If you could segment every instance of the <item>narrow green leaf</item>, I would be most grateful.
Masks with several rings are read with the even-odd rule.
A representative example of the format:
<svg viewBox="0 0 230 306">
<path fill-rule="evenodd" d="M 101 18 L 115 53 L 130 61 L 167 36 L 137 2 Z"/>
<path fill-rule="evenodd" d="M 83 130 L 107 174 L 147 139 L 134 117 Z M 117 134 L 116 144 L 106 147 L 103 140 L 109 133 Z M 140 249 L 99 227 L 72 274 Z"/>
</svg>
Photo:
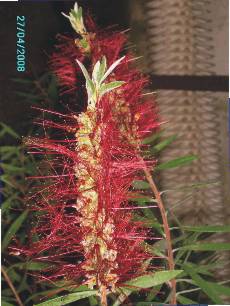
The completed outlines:
<svg viewBox="0 0 230 306">
<path fill-rule="evenodd" d="M 87 81 L 91 80 L 87 70 L 85 67 L 80 61 L 76 60 L 81 69 L 84 76 L 86 80 Z"/>
<path fill-rule="evenodd" d="M 89 299 L 90 306 L 98 306 L 98 301 L 96 297 L 94 296 L 90 296 Z"/>
<path fill-rule="evenodd" d="M 7 273 L 8 276 L 12 282 L 20 282 L 21 280 L 21 275 L 18 273 L 13 269 L 9 270 L 8 268 Z"/>
<path fill-rule="evenodd" d="M 17 138 L 17 139 L 21 137 L 11 128 L 2 122 L 0 124 L 4 130 L 5 133 L 7 133 L 15 138 Z"/>
<path fill-rule="evenodd" d="M 107 66 L 107 61 L 105 56 L 103 56 L 101 62 L 101 64 L 99 68 L 98 75 L 98 84 L 101 84 L 101 81 L 105 73 Z"/>
<path fill-rule="evenodd" d="M 161 170 L 173 168 L 180 166 L 186 165 L 197 159 L 197 157 L 192 155 L 190 156 L 186 156 L 178 158 L 175 159 L 161 164 L 155 167 L 155 170 Z"/>
<path fill-rule="evenodd" d="M 155 154 L 155 152 L 159 152 L 161 151 L 168 146 L 173 142 L 174 142 L 177 137 L 177 135 L 173 135 L 168 138 L 162 141 L 156 145 L 155 145 L 151 151 L 153 151 Z"/>
<path fill-rule="evenodd" d="M 18 194 L 16 193 L 14 194 L 3 202 L 1 206 L 2 213 L 3 213 L 7 210 L 8 210 L 11 205 L 13 200 L 15 200 L 15 197 L 16 199 Z"/>
<path fill-rule="evenodd" d="M 127 289 L 123 288 L 119 290 L 122 292 L 118 297 L 117 299 L 112 306 L 119 306 L 123 304 L 123 303 L 132 292 L 129 290 L 125 290 Z"/>
<path fill-rule="evenodd" d="M 69 294 L 59 297 L 43 302 L 39 304 L 36 304 L 36 306 L 57 306 L 68 305 L 68 304 L 78 300 L 80 300 L 97 294 L 97 290 L 93 290 L 91 291 L 78 292 Z"/>
<path fill-rule="evenodd" d="M 179 294 L 177 295 L 177 299 L 180 303 L 185 304 L 200 304 L 190 299 Z"/>
<path fill-rule="evenodd" d="M 147 303 L 148 302 L 154 301 L 153 300 L 160 290 L 161 290 L 162 284 L 157 286 L 156 286 L 152 289 L 151 290 L 148 295 L 146 299 Z"/>
<path fill-rule="evenodd" d="M 204 275 L 213 276 L 213 273 L 211 273 L 211 270 L 213 270 L 219 266 L 220 264 L 220 262 L 219 261 L 213 264 L 202 265 L 202 264 L 197 265 L 187 261 L 187 265 L 188 263 L 193 269 L 195 273 L 203 274 Z M 184 261 L 180 261 L 176 263 L 178 264 L 177 265 L 181 266 L 183 269 Z"/>
<path fill-rule="evenodd" d="M 209 286 L 214 289 L 212 290 L 214 291 L 219 295 L 230 296 L 230 287 L 225 286 L 221 284 L 216 283 L 208 282 Z"/>
<path fill-rule="evenodd" d="M 40 271 L 46 268 L 50 267 L 50 264 L 39 262 L 28 262 L 24 263 L 17 263 L 10 266 L 8 270 L 14 268 L 24 269 L 34 271 Z"/>
<path fill-rule="evenodd" d="M 14 221 L 5 235 L 3 239 L 2 246 L 2 250 L 4 250 L 8 245 L 13 236 L 14 236 L 21 226 L 26 218 L 28 214 L 28 211 L 26 210 Z"/>
<path fill-rule="evenodd" d="M 28 298 L 25 302 L 26 305 L 27 303 L 35 298 L 40 297 L 38 296 L 42 297 L 50 295 L 54 295 L 58 292 L 60 292 L 66 290 L 71 292 L 75 292 L 86 291 L 88 290 L 88 286 L 80 286 L 74 289 L 70 286 L 64 286 L 63 284 L 61 285 L 56 283 L 56 285 L 57 287 L 53 289 L 47 290 L 40 292 L 34 294 L 29 296 Z"/>
<path fill-rule="evenodd" d="M 109 92 L 123 85 L 126 82 L 120 81 L 113 81 L 115 82 L 105 83 L 107 84 L 102 84 L 99 91 L 100 97 Z"/>
<path fill-rule="evenodd" d="M 158 306 L 162 304 L 150 302 L 138 302 L 134 305 L 137 306 L 155 306 L 153 305 Z M 162 305 L 163 306 L 163 303 Z"/>
<path fill-rule="evenodd" d="M 212 226 L 206 225 L 208 226 L 183 226 L 182 228 L 184 231 L 199 232 L 230 232 L 230 225 L 222 226 Z"/>
<path fill-rule="evenodd" d="M 93 94 L 95 90 L 94 84 L 93 83 L 88 73 L 88 72 L 85 67 L 80 61 L 76 60 L 81 69 L 84 76 L 85 77 L 87 86 L 90 91 L 90 95 L 94 95 Z M 89 98 L 90 100 L 90 97 Z"/>
<path fill-rule="evenodd" d="M 1 177 L 1 181 L 10 186 L 14 188 L 16 188 L 16 186 L 7 178 L 11 178 L 10 177 L 9 175 L 4 175 L 6 174 L 0 176 Z"/>
<path fill-rule="evenodd" d="M 73 9 L 70 10 L 70 15 L 74 16 L 72 17 L 75 18 L 77 21 L 78 19 L 78 11 L 76 11 Z"/>
<path fill-rule="evenodd" d="M 189 273 L 189 274 L 196 284 L 197 286 L 201 288 L 203 292 L 205 292 L 210 299 L 216 304 L 223 304 L 223 301 L 219 298 L 218 294 L 214 291 L 212 286 L 210 286 L 209 282 L 206 281 L 193 271 L 193 269 L 188 265 L 184 265 L 185 271 Z"/>
<path fill-rule="evenodd" d="M 148 245 L 147 244 L 147 249 L 151 254 L 163 257 L 165 257 L 165 255 L 164 255 L 167 248 L 167 244 L 165 239 L 161 239 L 163 240 L 160 240 L 155 243 L 154 242 L 154 246 Z"/>
<path fill-rule="evenodd" d="M 4 163 L 1 163 L 1 166 L 5 172 L 6 170 L 12 172 L 22 172 L 26 169 L 25 168 L 19 167 Z"/>
<path fill-rule="evenodd" d="M 195 244 L 182 246 L 180 249 L 185 250 L 202 251 L 229 251 L 230 249 L 230 243 L 197 243 Z"/>
<path fill-rule="evenodd" d="M 12 304 L 7 302 L 2 300 L 2 306 L 15 306 Z M 3 297 L 2 296 L 2 298 L 3 298 Z"/>
<path fill-rule="evenodd" d="M 130 201 L 132 201 L 136 202 L 140 204 L 151 203 L 156 203 L 157 201 L 151 197 L 150 196 L 146 196 L 141 194 L 135 193 L 134 195 L 130 197 Z"/>
<path fill-rule="evenodd" d="M 82 17 L 82 7 L 79 7 L 78 10 L 77 14 L 77 18 L 79 21 Z"/>
<path fill-rule="evenodd" d="M 90 81 L 86 81 L 86 86 L 88 98 L 88 102 L 92 102 L 96 103 L 95 98 L 96 90 L 93 82 L 91 81 L 93 80 L 88 80 Z"/>
<path fill-rule="evenodd" d="M 145 144 L 143 145 L 148 144 L 154 142 L 155 140 L 161 137 L 161 136 L 164 132 L 164 130 L 161 131 L 156 133 L 155 133 L 150 136 L 145 138 L 145 139 L 142 140 L 142 144 Z"/>
<path fill-rule="evenodd" d="M 137 290 L 141 288 L 148 288 L 152 287 L 165 283 L 170 280 L 174 278 L 183 272 L 183 270 L 174 270 L 170 271 L 163 271 L 157 272 L 153 274 L 146 275 L 138 277 L 130 281 L 125 283 L 124 285 L 130 286 L 129 289 L 133 291 L 133 290 Z M 130 287 L 134 287 L 135 288 L 130 288 Z"/>
<path fill-rule="evenodd" d="M 212 187 L 212 185 L 220 184 L 220 182 L 216 181 L 211 181 L 209 182 L 200 182 L 192 184 L 185 186 L 180 186 L 176 188 L 169 189 L 161 191 L 161 194 L 170 192 L 186 190 L 201 188 Z"/>
<path fill-rule="evenodd" d="M 148 189 L 150 188 L 149 183 L 145 182 L 146 181 L 136 180 L 138 181 L 133 181 L 132 186 L 134 189 Z"/>
<path fill-rule="evenodd" d="M 19 152 L 20 148 L 17 146 L 4 146 L 0 147 L 0 153 L 2 154 L 10 152 L 14 154 L 17 154 Z"/>
<path fill-rule="evenodd" d="M 123 57 L 122 57 L 113 63 L 108 69 L 104 75 L 101 80 L 101 84 L 112 72 L 120 63 L 125 57 L 124 55 Z"/>
<path fill-rule="evenodd" d="M 99 83 L 98 78 L 99 80 L 99 73 L 101 64 L 100 61 L 97 61 L 95 65 L 94 66 L 92 74 L 92 78 L 93 82 L 97 84 Z"/>
</svg>

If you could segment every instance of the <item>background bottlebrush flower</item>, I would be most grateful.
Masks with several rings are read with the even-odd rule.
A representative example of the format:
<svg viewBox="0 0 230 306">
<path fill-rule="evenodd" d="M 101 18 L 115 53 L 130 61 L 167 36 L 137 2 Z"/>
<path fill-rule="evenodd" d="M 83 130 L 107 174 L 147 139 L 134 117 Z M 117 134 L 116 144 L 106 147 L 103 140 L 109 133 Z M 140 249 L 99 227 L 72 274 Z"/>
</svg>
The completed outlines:
<svg viewBox="0 0 230 306">
<path fill-rule="evenodd" d="M 23 252 L 31 258 L 50 264 L 40 277 L 46 280 L 68 280 L 75 284 L 86 284 L 91 288 L 98 288 L 102 303 L 106 305 L 106 294 L 113 292 L 126 281 L 147 272 L 143 263 L 152 257 L 145 248 L 143 242 L 147 239 L 154 239 L 145 224 L 135 221 L 132 211 L 136 208 L 132 201 L 132 182 L 143 177 L 142 170 L 154 166 L 155 160 L 142 160 L 141 155 L 141 140 L 155 130 L 159 126 L 153 101 L 143 100 L 142 91 L 148 80 L 138 71 L 130 66 L 131 54 L 120 58 L 125 39 L 124 34 L 102 31 L 87 33 L 77 5 L 71 12 L 71 23 L 80 36 L 77 41 L 68 39 L 59 49 L 60 54 L 54 55 L 51 61 L 62 84 L 77 91 L 83 91 L 87 107 L 80 113 L 71 112 L 64 114 L 43 110 L 57 115 L 61 123 L 42 119 L 42 125 L 59 130 L 58 137 L 50 139 L 47 135 L 43 138 L 26 138 L 25 143 L 37 153 L 43 154 L 49 167 L 48 173 L 31 178 L 42 181 L 39 189 L 36 185 L 33 195 L 27 199 L 32 202 L 32 209 L 36 211 L 36 224 L 31 231 L 29 245 Z M 77 79 L 83 80 L 83 74 L 86 81 L 81 81 L 86 87 L 78 86 Z"/>
</svg>

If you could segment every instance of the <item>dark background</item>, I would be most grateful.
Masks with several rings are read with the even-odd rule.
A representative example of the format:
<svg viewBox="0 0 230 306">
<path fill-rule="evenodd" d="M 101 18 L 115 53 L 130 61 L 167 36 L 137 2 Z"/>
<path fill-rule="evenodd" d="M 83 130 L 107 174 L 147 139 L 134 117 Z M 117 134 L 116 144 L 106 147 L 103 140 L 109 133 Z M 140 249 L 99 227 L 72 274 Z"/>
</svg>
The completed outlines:
<svg viewBox="0 0 230 306">
<path fill-rule="evenodd" d="M 56 42 L 56 35 L 59 33 L 71 33 L 73 30 L 68 20 L 61 15 L 61 12 L 68 13 L 73 6 L 75 1 L 42 1 L 0 2 L 0 37 L 1 41 L 0 56 L 1 61 L 0 66 L 0 122 L 4 122 L 17 131 L 21 135 L 25 135 L 25 123 L 29 121 L 34 115 L 28 102 L 18 96 L 14 91 L 26 89 L 19 86 L 12 81 L 12 78 L 16 78 L 37 77 L 48 70 L 47 62 Z M 83 7 L 84 12 L 89 10 L 99 26 L 104 27 L 114 25 L 119 29 L 124 30 L 131 27 L 129 42 L 137 45 L 137 55 L 144 55 L 146 60 L 145 46 L 146 38 L 146 26 L 142 21 L 138 23 L 138 19 L 133 22 L 130 17 L 135 10 L 138 16 L 138 10 L 134 5 L 139 1 L 123 0 L 79 0 L 78 4 Z M 152 90 L 161 89 L 209 90 L 216 91 L 228 91 L 228 80 L 227 76 L 174 76 L 154 75 L 152 77 L 154 86 Z M 26 73 L 16 71 L 16 15 L 24 15 L 26 18 Z M 143 59 L 141 69 L 144 70 L 145 62 Z M 138 5 L 142 5 L 141 1 Z"/>
<path fill-rule="evenodd" d="M 75 1 L 51 1 L 47 2 L 39 1 L 34 2 L 24 1 L 19 2 L 0 2 L 0 37 L 1 41 L 0 56 L 1 61 L 0 68 L 0 121 L 10 126 L 17 131 L 20 135 L 24 135 L 28 131 L 25 131 L 25 122 L 32 119 L 32 111 L 29 104 L 16 94 L 15 91 L 23 89 L 19 85 L 12 80 L 12 78 L 24 78 L 32 76 L 38 76 L 48 70 L 47 63 L 56 41 L 56 35 L 59 33 L 71 33 L 73 30 L 68 20 L 61 15 L 61 12 L 68 14 Z M 117 25 L 117 28 L 123 30 L 127 28 L 129 23 L 128 19 L 127 6 L 130 1 L 116 0 L 82 0 L 77 2 L 84 10 L 89 10 L 95 18 L 98 25 L 104 27 L 111 25 Z M 16 69 L 16 15 L 24 15 L 26 18 L 26 34 L 25 38 L 26 46 L 26 72 L 18 72 Z"/>
</svg>

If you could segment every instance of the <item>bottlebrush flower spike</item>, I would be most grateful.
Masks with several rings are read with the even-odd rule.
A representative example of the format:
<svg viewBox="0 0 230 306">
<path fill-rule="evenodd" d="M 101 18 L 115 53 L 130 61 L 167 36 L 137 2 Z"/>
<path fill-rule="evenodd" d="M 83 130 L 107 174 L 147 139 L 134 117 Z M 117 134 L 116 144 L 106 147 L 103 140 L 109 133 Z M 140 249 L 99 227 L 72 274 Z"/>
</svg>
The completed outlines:
<svg viewBox="0 0 230 306">
<path fill-rule="evenodd" d="M 143 138 L 150 135 L 159 125 L 153 101 L 146 100 L 142 101 L 142 91 L 148 80 L 137 71 L 129 66 L 131 55 L 120 57 L 121 48 L 125 41 L 124 34 L 118 33 L 96 32 L 87 36 L 80 9 L 75 3 L 74 12 L 71 11 L 70 20 L 73 27 L 83 38 L 87 37 L 90 48 L 90 55 L 91 63 L 87 69 L 82 62 L 86 55 L 81 45 L 77 50 L 76 64 L 75 68 L 79 77 L 83 74 L 86 80 L 87 106 L 85 110 L 78 114 L 74 113 L 62 114 L 47 110 L 41 110 L 56 115 L 62 119 L 62 124 L 45 120 L 36 122 L 46 127 L 51 127 L 64 132 L 62 139 L 59 132 L 57 139 L 43 138 L 29 138 L 25 141 L 28 146 L 35 149 L 34 153 L 45 154 L 47 163 L 50 168 L 48 175 L 33 177 L 44 182 L 29 199 L 33 202 L 32 209 L 38 212 L 36 225 L 32 229 L 30 237 L 30 246 L 22 251 L 34 260 L 51 263 L 41 276 L 45 280 L 65 280 L 75 285 L 86 284 L 91 288 L 97 288 L 103 305 L 107 305 L 106 295 L 115 291 L 127 281 L 146 272 L 146 268 L 142 263 L 153 256 L 144 249 L 143 242 L 147 239 L 154 239 L 145 224 L 134 220 L 133 212 L 138 210 L 134 204 L 131 185 L 133 181 L 143 178 L 143 169 L 152 168 L 155 164 L 155 160 L 143 160 L 141 153 L 142 147 L 141 142 Z M 66 69 L 64 64 L 62 70 Z M 81 90 L 80 85 L 77 90 Z"/>
</svg>

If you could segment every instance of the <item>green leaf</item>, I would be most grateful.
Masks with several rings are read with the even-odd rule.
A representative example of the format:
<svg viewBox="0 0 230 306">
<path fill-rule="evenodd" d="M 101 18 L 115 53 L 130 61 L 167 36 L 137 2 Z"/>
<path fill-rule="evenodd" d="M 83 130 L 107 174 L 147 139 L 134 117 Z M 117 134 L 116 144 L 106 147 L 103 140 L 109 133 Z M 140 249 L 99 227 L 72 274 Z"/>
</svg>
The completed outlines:
<svg viewBox="0 0 230 306">
<path fill-rule="evenodd" d="M 89 48 L 89 44 L 87 40 L 88 39 L 83 38 L 79 40 L 79 43 L 83 49 L 88 49 Z"/>
<path fill-rule="evenodd" d="M 81 20 L 82 16 L 82 7 L 79 7 L 77 14 L 78 21 L 79 20 Z"/>
<path fill-rule="evenodd" d="M 76 11 L 73 9 L 70 10 L 70 15 L 74 16 L 72 17 L 75 18 L 77 21 L 78 19 L 78 11 Z"/>
<path fill-rule="evenodd" d="M 151 300 L 152 302 L 155 297 L 159 292 L 161 290 L 162 284 L 161 285 L 155 286 L 149 293 L 146 299 L 146 301 L 150 302 Z"/>
<path fill-rule="evenodd" d="M 21 275 L 18 273 L 13 269 L 10 270 L 11 266 L 10 267 L 7 271 L 7 274 L 11 281 L 14 282 L 20 282 L 21 280 Z"/>
<path fill-rule="evenodd" d="M 127 288 L 123 288 L 119 290 L 122 292 L 117 298 L 117 299 L 112 306 L 118 306 L 123 304 L 123 303 L 132 292 L 131 291 L 126 289 Z"/>
<path fill-rule="evenodd" d="M 230 232 L 230 225 L 222 226 L 212 226 L 206 225 L 208 226 L 184 226 L 181 228 L 185 231 L 198 232 L 215 232 L 213 233 L 220 232 Z"/>
<path fill-rule="evenodd" d="M 17 139 L 21 138 L 20 137 L 14 130 L 2 122 L 0 124 L 1 125 L 3 129 L 0 134 L 1 134 L 1 136 L 6 133 L 7 133 Z"/>
<path fill-rule="evenodd" d="M 100 61 L 97 61 L 95 65 L 94 66 L 92 74 L 92 79 L 94 83 L 98 84 L 99 83 L 98 79 L 99 81 L 99 76 L 100 68 L 101 64 Z"/>
<path fill-rule="evenodd" d="M 70 286 L 72 285 L 67 286 L 69 285 L 64 286 L 63 284 L 61 285 L 56 282 L 56 285 L 57 287 L 53 289 L 47 290 L 40 292 L 34 294 L 29 296 L 25 303 L 26 304 L 30 301 L 38 297 L 46 296 L 50 295 L 52 296 L 58 293 L 59 292 L 66 290 L 71 292 L 75 292 L 86 291 L 88 290 L 88 286 L 80 286 L 74 289 Z M 55 283 L 53 284 L 54 286 L 55 284 Z"/>
<path fill-rule="evenodd" d="M 18 153 L 20 149 L 18 146 L 4 146 L 0 147 L 0 153 L 5 154 L 5 153 L 9 153 L 9 152 L 13 154 L 18 154 Z"/>
<path fill-rule="evenodd" d="M 88 73 L 88 72 L 85 67 L 80 61 L 76 60 L 81 69 L 84 76 L 86 80 L 87 89 L 88 93 L 88 95 L 89 101 L 90 99 L 93 94 L 95 90 L 94 84 L 91 79 Z"/>
<path fill-rule="evenodd" d="M 7 199 L 2 203 L 1 208 L 2 213 L 3 213 L 7 210 L 8 210 L 11 205 L 13 200 L 15 200 L 15 197 L 16 199 L 18 194 L 14 193 L 16 194 L 14 194 Z"/>
<path fill-rule="evenodd" d="M 133 181 L 132 186 L 134 189 L 148 189 L 150 188 L 149 183 L 145 182 L 146 181 L 136 180 L 138 181 Z"/>
<path fill-rule="evenodd" d="M 162 258 L 166 256 L 164 255 L 167 248 L 167 244 L 165 239 L 164 239 L 157 241 L 153 246 L 149 245 L 147 245 L 147 249 L 150 253 L 154 255 L 161 256 Z"/>
<path fill-rule="evenodd" d="M 16 268 L 29 270 L 34 271 L 40 271 L 46 268 L 50 267 L 50 264 L 39 262 L 27 262 L 25 263 L 17 263 L 10 266 L 8 270 L 12 268 Z"/>
<path fill-rule="evenodd" d="M 19 167 L 4 163 L 1 163 L 1 166 L 5 172 L 6 170 L 12 172 L 19 172 L 19 173 L 24 171 L 25 169 L 26 168 Z"/>
<path fill-rule="evenodd" d="M 90 296 L 89 299 L 90 306 L 97 306 L 98 305 L 98 301 L 96 297 L 92 296 Z"/>
<path fill-rule="evenodd" d="M 91 79 L 86 68 L 85 67 L 80 61 L 76 60 L 81 69 L 84 76 L 86 80 L 87 81 L 91 81 Z"/>
<path fill-rule="evenodd" d="M 174 142 L 177 137 L 177 135 L 172 135 L 172 136 L 162 141 L 156 145 L 155 145 L 151 151 L 155 152 L 159 152 L 165 148 L 173 142 Z"/>
<path fill-rule="evenodd" d="M 106 57 L 104 55 L 101 60 L 102 61 L 99 61 L 95 64 L 92 75 L 92 78 L 95 84 L 99 87 L 99 86 L 101 83 L 101 81 L 105 73 L 107 65 L 106 61 Z"/>
<path fill-rule="evenodd" d="M 188 190 L 192 189 L 191 190 L 199 188 L 203 188 L 210 187 L 208 188 L 212 187 L 212 185 L 220 184 L 220 182 L 214 181 L 216 182 L 210 181 L 212 182 L 200 182 L 192 184 L 185 186 L 183 185 L 176 188 L 169 189 L 161 191 L 161 194 L 170 192 L 179 191 Z"/>
<path fill-rule="evenodd" d="M 105 73 L 107 67 L 107 63 L 106 58 L 107 57 L 103 56 L 101 62 L 101 64 L 99 68 L 98 75 L 98 84 L 101 84 L 101 81 Z"/>
<path fill-rule="evenodd" d="M 112 72 L 120 63 L 125 57 L 124 55 L 123 57 L 122 57 L 113 63 L 108 69 L 104 75 L 101 80 L 101 84 Z"/>
<path fill-rule="evenodd" d="M 230 296 L 230 287 L 225 286 L 221 284 L 210 282 L 208 282 L 210 287 L 213 288 L 213 292 L 214 291 L 219 295 Z"/>
<path fill-rule="evenodd" d="M 120 81 L 113 81 L 115 82 L 111 82 L 106 84 L 102 84 L 99 90 L 100 97 L 101 97 L 105 94 L 123 85 L 126 82 Z"/>
<path fill-rule="evenodd" d="M 9 180 L 7 179 L 11 176 L 7 175 L 1 175 L 1 181 L 2 181 L 6 184 L 14 188 L 16 188 L 16 186 Z"/>
<path fill-rule="evenodd" d="M 185 304 L 200 304 L 190 299 L 179 294 L 177 295 L 177 299 L 180 303 Z"/>
<path fill-rule="evenodd" d="M 162 304 L 150 302 L 138 302 L 134 305 L 137 306 L 155 306 L 153 305 L 158 306 Z M 163 303 L 162 305 L 163 306 Z"/>
<path fill-rule="evenodd" d="M 197 286 L 201 288 L 203 292 L 205 292 L 210 299 L 216 304 L 223 304 L 222 300 L 219 297 L 217 293 L 213 290 L 213 286 L 210 286 L 209 282 L 206 281 L 193 271 L 193 269 L 188 265 L 184 265 L 184 267 L 185 271 L 189 274 L 194 281 Z"/>
<path fill-rule="evenodd" d="M 219 261 L 213 264 L 209 264 L 205 265 L 200 264 L 198 265 L 187 261 L 187 264 L 192 267 L 195 273 L 203 274 L 204 275 L 213 276 L 213 273 L 212 275 L 211 270 L 215 269 L 216 267 L 217 269 L 220 264 L 220 262 Z M 181 266 L 183 269 L 184 261 L 180 261 L 176 263 L 178 264 L 177 265 Z"/>
<path fill-rule="evenodd" d="M 161 131 L 156 133 L 154 133 L 150 136 L 142 140 L 142 144 L 145 144 L 143 145 L 148 144 L 154 142 L 155 140 L 161 137 L 161 136 L 164 132 L 164 130 Z"/>
<path fill-rule="evenodd" d="M 88 81 L 86 81 L 86 90 L 87 88 L 88 101 L 90 101 L 96 103 L 95 98 L 95 96 L 96 90 L 92 81 L 90 80 Z"/>
<path fill-rule="evenodd" d="M 135 193 L 134 195 L 130 197 L 130 201 L 133 201 L 139 203 L 137 204 L 153 203 L 157 203 L 157 201 L 151 197 L 149 196 L 145 196 L 141 194 Z"/>
<path fill-rule="evenodd" d="M 135 288 L 129 288 L 129 290 L 137 290 L 141 288 L 148 288 L 152 287 L 165 283 L 170 280 L 175 278 L 177 276 L 183 272 L 183 270 L 173 270 L 169 271 L 162 271 L 151 274 L 138 277 L 130 281 L 125 283 L 124 285 L 132 287 L 137 287 Z"/>
<path fill-rule="evenodd" d="M 189 156 L 185 156 L 178 158 L 175 159 L 161 164 L 155 167 L 155 170 L 161 170 L 173 168 L 180 166 L 186 165 L 197 159 L 197 157 L 193 155 Z"/>
<path fill-rule="evenodd" d="M 195 244 L 182 246 L 180 249 L 185 250 L 202 251 L 229 251 L 230 249 L 230 244 L 228 243 L 197 243 Z"/>
<path fill-rule="evenodd" d="M 75 301 L 83 299 L 97 294 L 97 290 L 93 290 L 91 291 L 78 292 L 69 294 L 46 301 L 39 304 L 36 304 L 36 306 L 59 306 L 66 305 Z"/>
<path fill-rule="evenodd" d="M 21 226 L 26 218 L 28 214 L 28 211 L 26 210 L 14 221 L 5 235 L 2 244 L 2 250 L 4 250 L 8 245 L 13 236 L 14 236 Z"/>
<path fill-rule="evenodd" d="M 7 302 L 2 300 L 2 301 L 1 305 L 4 306 L 15 306 L 12 304 Z"/>
</svg>

